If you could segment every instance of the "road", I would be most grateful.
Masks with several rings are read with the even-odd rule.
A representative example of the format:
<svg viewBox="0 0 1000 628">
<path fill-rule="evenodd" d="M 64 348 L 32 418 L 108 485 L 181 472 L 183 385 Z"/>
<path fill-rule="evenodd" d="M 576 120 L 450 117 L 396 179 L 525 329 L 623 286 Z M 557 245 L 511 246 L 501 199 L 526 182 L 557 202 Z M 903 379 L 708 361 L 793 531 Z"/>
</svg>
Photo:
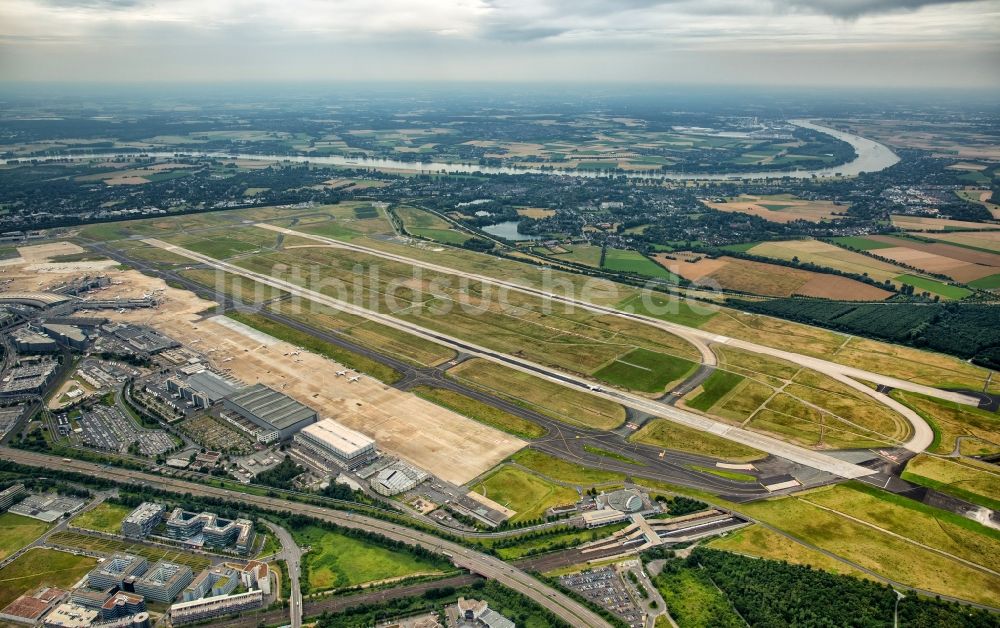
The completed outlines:
<svg viewBox="0 0 1000 628">
<path fill-rule="evenodd" d="M 290 597 L 289 602 L 290 624 L 291 628 L 301 628 L 303 617 L 303 603 L 301 591 L 301 564 L 302 552 L 292 536 L 287 530 L 271 522 L 265 521 L 280 543 L 282 548 L 280 552 L 274 556 L 274 560 L 284 560 L 287 566 L 290 580 Z"/>
<path fill-rule="evenodd" d="M 535 579 L 523 571 L 498 559 L 424 532 L 374 518 L 271 497 L 253 495 L 225 489 L 77 460 L 66 461 L 57 457 L 21 450 L 0 447 L 0 457 L 17 463 L 42 468 L 57 469 L 101 477 L 120 483 L 138 483 L 174 493 L 218 498 L 246 504 L 275 512 L 288 512 L 317 518 L 343 527 L 370 531 L 401 542 L 421 547 L 446 556 L 457 566 L 497 582 L 520 593 L 544 607 L 571 625 L 610 628 L 608 622 L 575 600 Z"/>
<path fill-rule="evenodd" d="M 212 268 L 247 278 L 274 287 L 333 309 L 347 312 L 449 347 L 457 351 L 489 360 L 573 389 L 582 389 L 642 412 L 666 418 L 691 428 L 710 433 L 839 477 L 853 479 L 873 474 L 873 470 L 761 434 L 713 420 L 691 412 L 673 407 L 666 403 L 622 391 L 594 390 L 593 384 L 586 378 L 569 374 L 514 356 L 502 353 L 372 310 L 355 305 L 303 287 L 294 283 L 242 268 L 157 239 L 144 239 L 143 242 L 193 260 Z"/>
<path fill-rule="evenodd" d="M 913 427 L 913 433 L 904 446 L 914 452 L 924 451 L 933 442 L 933 432 L 927 422 L 915 412 L 884 394 L 856 381 L 858 378 L 891 388 L 896 388 L 966 405 L 979 406 L 980 399 L 960 393 L 943 390 L 821 359 L 725 336 L 636 313 L 625 312 L 612 307 L 598 305 L 558 293 L 550 292 L 535 287 L 456 269 L 383 251 L 373 248 L 297 231 L 265 223 L 255 223 L 258 227 L 284 234 L 309 239 L 335 247 L 378 257 L 517 291 L 573 306 L 592 312 L 634 320 L 662 329 L 685 339 L 698 349 L 702 356 L 703 366 L 715 366 L 718 362 L 708 343 L 718 343 L 782 359 L 826 374 L 888 406 L 905 417 Z"/>
</svg>

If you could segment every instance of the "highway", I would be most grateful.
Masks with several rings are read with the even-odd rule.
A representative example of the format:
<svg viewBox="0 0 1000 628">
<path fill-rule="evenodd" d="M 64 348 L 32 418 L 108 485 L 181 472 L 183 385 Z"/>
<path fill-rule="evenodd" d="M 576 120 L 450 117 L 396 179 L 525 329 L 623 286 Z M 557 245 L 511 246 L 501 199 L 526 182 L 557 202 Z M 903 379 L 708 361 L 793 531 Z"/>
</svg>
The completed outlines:
<svg viewBox="0 0 1000 628">
<path fill-rule="evenodd" d="M 452 268 L 322 236 L 305 233 L 265 223 L 255 223 L 257 227 L 319 242 L 338 248 L 348 250 L 509 289 L 573 306 L 592 312 L 634 320 L 665 330 L 686 340 L 700 350 L 703 365 L 712 366 L 717 364 L 716 357 L 707 344 L 717 343 L 785 360 L 830 376 L 886 405 L 906 418 L 913 426 L 913 433 L 904 446 L 911 451 L 918 452 L 925 450 L 933 440 L 933 432 L 925 420 L 915 412 L 886 395 L 855 380 L 861 379 L 892 388 L 896 388 L 966 405 L 979 406 L 980 399 L 961 393 L 943 390 L 837 363 L 718 334 L 607 306 L 602 306 L 561 294 L 547 291 L 534 287 Z"/>
<path fill-rule="evenodd" d="M 592 393 L 645 413 L 666 418 L 686 426 L 744 444 L 785 459 L 844 478 L 853 479 L 873 474 L 873 470 L 761 434 L 713 420 L 691 412 L 673 407 L 667 403 L 622 391 L 596 390 L 588 379 L 564 373 L 519 357 L 501 353 L 382 313 L 355 305 L 271 276 L 248 270 L 230 263 L 218 260 L 157 239 L 144 239 L 143 242 L 193 260 L 210 267 L 244 277 L 282 290 L 325 306 L 376 321 L 385 325 L 449 347 L 457 351 L 483 358 L 545 379 L 570 388 L 588 390 Z"/>
<path fill-rule="evenodd" d="M 424 532 L 374 518 L 271 497 L 253 495 L 216 487 L 76 460 L 67 460 L 39 453 L 0 447 L 0 454 L 4 459 L 28 466 L 69 471 L 100 477 L 124 484 L 141 484 L 175 493 L 218 498 L 251 505 L 261 509 L 277 512 L 289 512 L 317 518 L 343 527 L 370 531 L 407 544 L 421 547 L 447 557 L 457 566 L 498 582 L 533 600 L 573 626 L 609 628 L 611 624 L 573 599 L 535 579 L 525 572 L 498 559 Z"/>
</svg>

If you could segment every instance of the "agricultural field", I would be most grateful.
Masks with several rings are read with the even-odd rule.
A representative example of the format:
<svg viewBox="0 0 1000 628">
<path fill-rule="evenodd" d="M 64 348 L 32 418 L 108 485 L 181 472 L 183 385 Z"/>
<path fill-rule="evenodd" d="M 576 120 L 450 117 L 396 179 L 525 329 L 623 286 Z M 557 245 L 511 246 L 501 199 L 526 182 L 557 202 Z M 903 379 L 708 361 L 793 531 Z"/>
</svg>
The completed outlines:
<svg viewBox="0 0 1000 628">
<path fill-rule="evenodd" d="M 655 259 L 659 263 L 698 285 L 767 296 L 785 296 L 798 295 L 834 299 L 876 301 L 888 298 L 892 293 L 883 289 L 845 277 L 778 265 L 730 257 L 709 258 L 694 253 L 678 252 L 656 254 Z"/>
<path fill-rule="evenodd" d="M 865 274 L 878 281 L 890 280 L 908 271 L 904 268 L 818 240 L 791 240 L 757 243 L 746 251 L 750 254 L 788 261 L 797 259 L 802 263 L 811 263 L 849 273 Z"/>
<path fill-rule="evenodd" d="M 50 524 L 31 518 L 4 511 L 0 516 L 0 560 L 5 559 L 38 538 L 50 528 Z"/>
<path fill-rule="evenodd" d="M 554 257 L 558 260 L 600 268 L 601 256 L 602 247 L 589 245 L 577 244 L 565 246 L 567 252 L 559 254 Z"/>
<path fill-rule="evenodd" d="M 636 251 L 607 248 L 603 269 L 625 273 L 633 273 L 653 278 L 675 281 L 676 277 L 672 272 Z"/>
<path fill-rule="evenodd" d="M 77 528 L 112 534 L 119 534 L 122 522 L 132 510 L 130 507 L 118 504 L 103 502 L 97 506 L 73 518 L 70 525 Z"/>
<path fill-rule="evenodd" d="M 995 230 L 1000 230 L 1000 224 L 995 224 L 927 217 L 903 215 L 891 215 L 891 221 L 893 225 L 906 231 L 915 232 L 951 232 L 968 230 L 972 231 Z M 928 237 L 927 233 L 920 234 Z"/>
<path fill-rule="evenodd" d="M 864 572 L 821 552 L 801 544 L 770 529 L 757 524 L 742 529 L 722 537 L 711 540 L 706 546 L 710 548 L 734 552 L 739 554 L 809 566 L 836 574 L 865 578 L 870 577 Z"/>
<path fill-rule="evenodd" d="M 383 547 L 365 539 L 314 526 L 310 526 L 292 531 L 299 547 L 309 547 L 303 558 L 303 569 L 308 592 L 313 593 L 371 584 L 419 575 L 436 575 L 452 570 L 444 561 L 434 561 L 423 559 L 406 552 Z"/>
<path fill-rule="evenodd" d="M 1000 273 L 1000 254 L 970 249 L 941 242 L 926 242 L 890 236 L 874 235 L 866 238 L 885 246 L 876 250 L 877 256 L 917 268 L 926 272 L 944 275 L 961 282 L 966 283 L 985 278 Z"/>
<path fill-rule="evenodd" d="M 522 438 L 531 439 L 544 436 L 546 432 L 544 428 L 527 420 L 448 389 L 428 386 L 419 386 L 409 390 L 420 397 L 443 406 L 453 411 L 480 422 Z"/>
<path fill-rule="evenodd" d="M 828 121 L 833 126 L 840 129 L 849 129 L 859 134 L 893 146 L 931 151 L 936 154 L 945 155 L 960 160 L 1000 160 L 1000 149 L 996 145 L 995 137 L 970 129 L 963 121 L 929 123 L 922 121 L 899 119 L 839 119 Z"/>
<path fill-rule="evenodd" d="M 36 548 L 28 551 L 0 570 L 0 608 L 4 607 L 21 595 L 40 586 L 52 586 L 67 589 L 78 581 L 98 563 L 97 559 L 44 548 Z"/>
<path fill-rule="evenodd" d="M 706 206 L 719 211 L 752 215 L 777 223 L 787 223 L 799 220 L 818 222 L 834 220 L 841 214 L 846 214 L 848 207 L 829 201 L 803 200 L 789 194 L 760 196 L 743 195 L 720 202 L 701 200 Z"/>
<path fill-rule="evenodd" d="M 931 239 L 959 246 L 990 251 L 1000 254 L 1000 225 L 997 225 L 997 230 L 991 231 L 955 231 L 940 233 L 920 233 L 920 238 Z"/>
<path fill-rule="evenodd" d="M 511 461 L 534 472 L 556 481 L 570 484 L 583 488 L 587 488 L 592 486 L 623 482 L 625 478 L 623 474 L 583 466 L 568 462 L 533 449 L 528 448 L 516 453 L 511 457 Z"/>
<path fill-rule="evenodd" d="M 595 429 L 610 430 L 621 424 L 626 415 L 623 407 L 609 400 L 565 387 L 529 374 L 482 359 L 470 359 L 447 371 L 449 376 L 492 393 L 558 420 Z"/>
<path fill-rule="evenodd" d="M 551 217 L 556 214 L 556 210 L 552 209 L 532 207 L 521 207 L 516 210 L 519 216 L 527 217 L 535 219 L 539 219 Z"/>
<path fill-rule="evenodd" d="M 411 206 L 402 206 L 393 210 L 402 221 L 406 231 L 413 235 L 447 244 L 460 245 L 472 237 L 468 234 L 453 228 L 451 224 L 432 213 Z"/>
<path fill-rule="evenodd" d="M 543 517 L 549 508 L 575 503 L 579 498 L 579 494 L 574 490 L 553 483 L 513 466 L 503 466 L 498 470 L 471 486 L 470 489 L 509 509 L 516 511 L 516 515 L 511 518 L 512 522 L 531 520 Z"/>
<path fill-rule="evenodd" d="M 671 450 L 680 451 L 712 457 L 731 462 L 747 462 L 765 457 L 765 453 L 744 445 L 666 420 L 657 418 L 650 421 L 632 436 L 630 440 Z"/>
<path fill-rule="evenodd" d="M 884 505 L 864 502 L 865 506 L 874 506 L 880 518 L 870 525 L 850 518 L 869 517 L 869 513 L 853 510 L 842 515 L 833 511 L 859 502 L 853 495 L 860 490 L 846 487 L 829 497 L 817 497 L 817 490 L 798 496 L 771 499 L 741 506 L 740 510 L 779 529 L 804 543 L 809 543 L 881 575 L 911 586 L 959 598 L 990 604 L 1000 593 L 1000 577 L 988 575 L 958 561 L 921 547 L 916 543 L 935 544 L 943 537 L 942 545 L 952 547 L 954 542 L 947 532 L 956 532 L 964 538 L 981 536 L 986 540 L 976 541 L 976 545 L 996 545 L 994 541 L 955 522 L 942 511 L 924 514 L 915 509 L 920 504 L 899 505 L 891 501 Z M 902 536 L 893 536 L 884 529 Z M 970 526 L 978 525 L 964 519 Z"/>
<path fill-rule="evenodd" d="M 994 465 L 967 458 L 945 458 L 924 454 L 920 454 L 908 462 L 906 469 L 902 475 L 903 479 L 953 495 L 967 501 L 995 510 L 1000 510 L 1000 474 Z"/>
<path fill-rule="evenodd" d="M 972 294 L 971 290 L 960 286 L 946 283 L 924 277 L 917 276 L 909 274 L 903 274 L 893 278 L 899 283 L 913 286 L 917 294 L 926 292 L 932 295 L 936 295 L 949 300 L 960 300 Z"/>
<path fill-rule="evenodd" d="M 212 562 L 208 557 L 176 549 L 154 547 L 128 541 L 95 537 L 71 531 L 60 531 L 52 534 L 49 538 L 49 544 L 58 547 L 85 550 L 106 555 L 122 552 L 144 557 L 151 563 L 161 560 L 166 560 L 191 567 L 193 571 L 197 572 L 209 566 Z"/>
<path fill-rule="evenodd" d="M 617 358 L 593 373 L 594 377 L 610 384 L 624 388 L 650 393 L 656 393 L 664 391 L 668 384 L 680 380 L 693 371 L 697 366 L 696 362 L 638 348 L 625 355 Z"/>
</svg>

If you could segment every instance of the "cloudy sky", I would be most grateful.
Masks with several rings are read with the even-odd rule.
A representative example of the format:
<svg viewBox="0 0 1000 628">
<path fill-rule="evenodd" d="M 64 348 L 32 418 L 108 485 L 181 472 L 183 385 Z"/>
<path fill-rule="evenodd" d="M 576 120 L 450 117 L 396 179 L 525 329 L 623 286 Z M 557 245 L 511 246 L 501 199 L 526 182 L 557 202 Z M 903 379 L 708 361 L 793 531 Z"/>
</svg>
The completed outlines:
<svg viewBox="0 0 1000 628">
<path fill-rule="evenodd" d="M 304 80 L 609 81 L 722 84 L 945 87 L 1000 87 L 1000 0 L 214 0 L 0 0 L 0 80 L 107 81 L 111 82 Z"/>
</svg>

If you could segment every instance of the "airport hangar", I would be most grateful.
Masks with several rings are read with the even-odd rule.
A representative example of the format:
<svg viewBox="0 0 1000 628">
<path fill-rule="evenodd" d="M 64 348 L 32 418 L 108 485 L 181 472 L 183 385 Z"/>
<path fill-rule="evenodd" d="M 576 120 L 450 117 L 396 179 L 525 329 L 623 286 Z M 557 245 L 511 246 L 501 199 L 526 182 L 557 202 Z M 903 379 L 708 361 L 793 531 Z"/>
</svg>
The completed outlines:
<svg viewBox="0 0 1000 628">
<path fill-rule="evenodd" d="M 261 428 L 259 440 L 266 444 L 287 440 L 303 428 L 318 421 L 316 411 L 284 394 L 261 384 L 256 384 L 223 398 L 222 401 L 224 408 L 237 414 Z"/>
</svg>

